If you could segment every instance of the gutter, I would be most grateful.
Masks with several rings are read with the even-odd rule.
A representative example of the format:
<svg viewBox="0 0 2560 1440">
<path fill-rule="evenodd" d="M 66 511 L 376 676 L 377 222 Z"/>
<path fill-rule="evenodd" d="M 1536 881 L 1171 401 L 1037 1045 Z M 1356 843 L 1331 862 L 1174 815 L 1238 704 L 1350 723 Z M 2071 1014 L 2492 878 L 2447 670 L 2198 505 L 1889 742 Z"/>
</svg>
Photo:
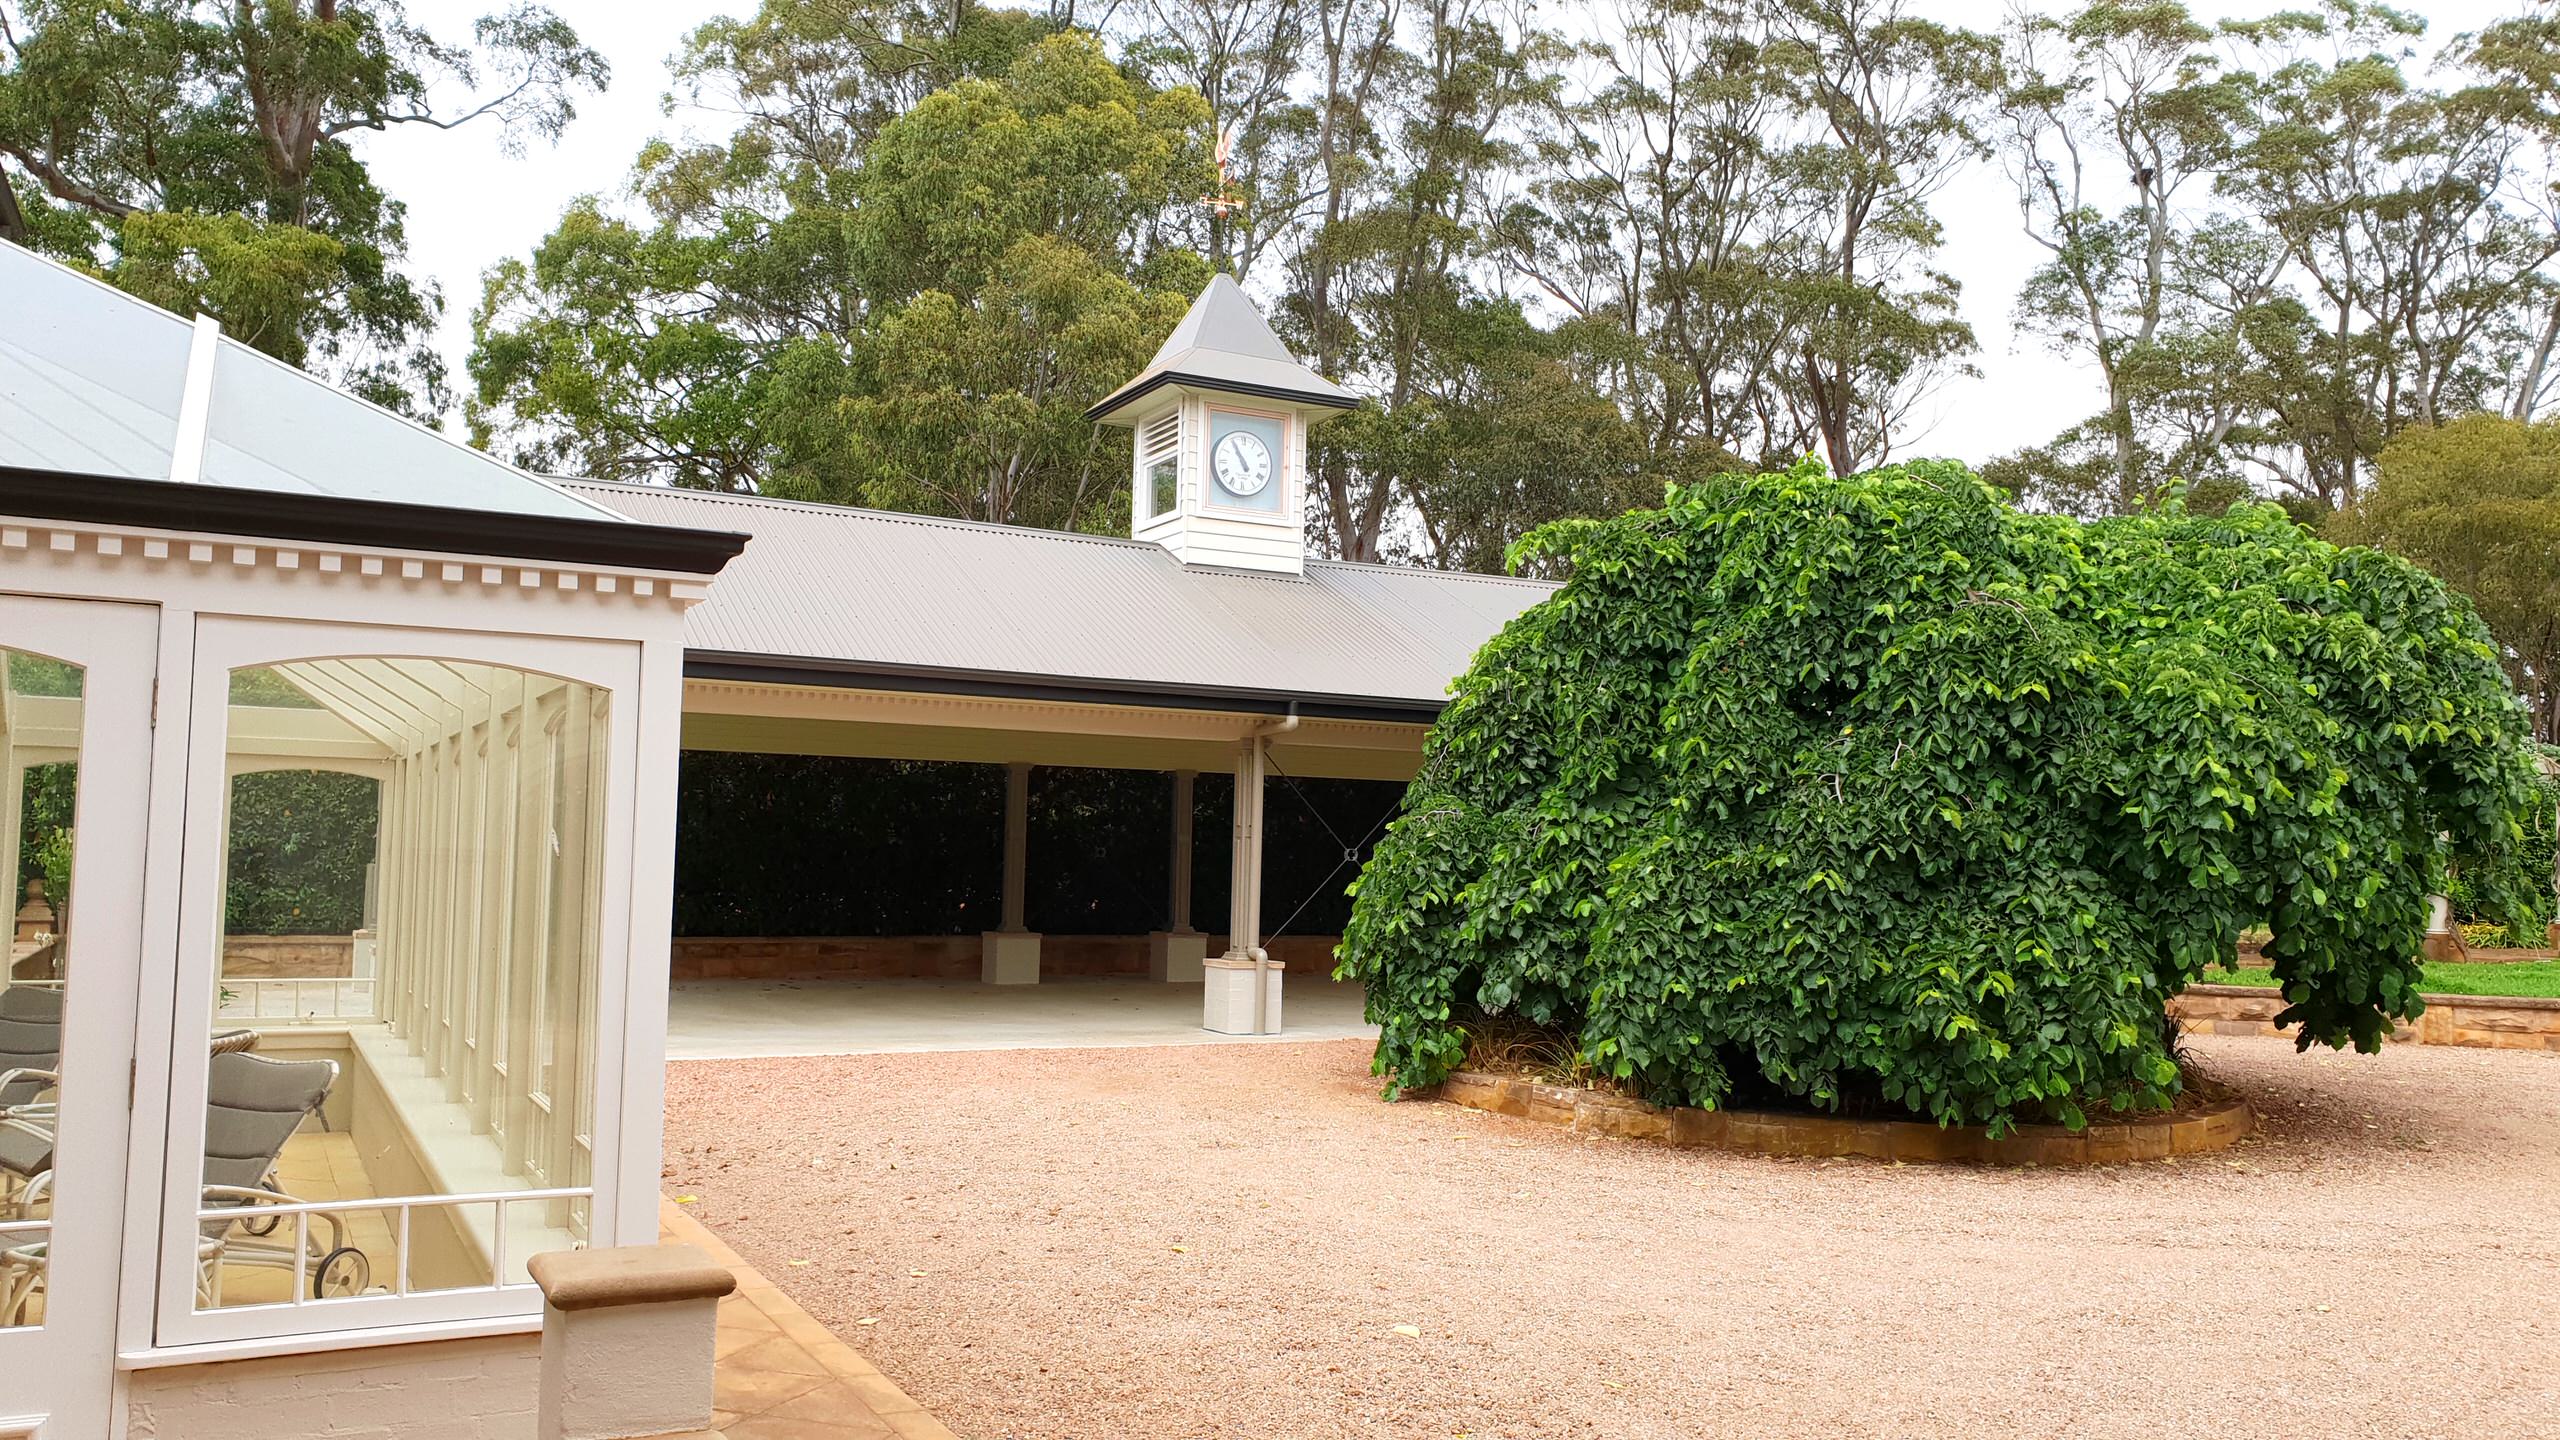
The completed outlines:
<svg viewBox="0 0 2560 1440">
<path fill-rule="evenodd" d="M 741 682 L 1050 701 L 1064 703 L 1183 709 L 1242 714 L 1426 726 L 1436 722 L 1445 701 L 1330 694 L 1306 694 L 1252 688 L 1025 674 L 917 665 L 689 650 L 683 667 L 686 677 Z"/>
<path fill-rule="evenodd" d="M 1331 394 L 1229 378 L 1222 378 L 1170 369 L 1147 376 L 1093 404 L 1085 413 L 1085 419 L 1099 422 L 1163 387 L 1178 386 L 1285 401 L 1309 407 L 1347 411 L 1359 408 L 1359 398 L 1346 394 Z"/>
<path fill-rule="evenodd" d="M 713 576 L 746 547 L 747 535 L 585 516 L 541 515 L 0 465 L 0 513 L 36 520 L 113 525 L 320 544 L 337 544 Z"/>
</svg>

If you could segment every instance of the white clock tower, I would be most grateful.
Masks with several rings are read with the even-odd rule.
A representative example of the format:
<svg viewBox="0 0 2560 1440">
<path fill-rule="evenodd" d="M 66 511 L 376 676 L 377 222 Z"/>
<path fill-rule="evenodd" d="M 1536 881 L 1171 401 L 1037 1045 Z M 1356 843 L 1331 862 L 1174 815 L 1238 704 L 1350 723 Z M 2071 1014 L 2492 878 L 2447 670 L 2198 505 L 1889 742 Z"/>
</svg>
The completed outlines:
<svg viewBox="0 0 2560 1440">
<path fill-rule="evenodd" d="M 1310 427 L 1358 404 L 1355 397 L 1294 359 L 1235 281 L 1220 273 L 1209 284 L 1142 374 L 1091 408 L 1090 419 L 1135 428 L 1133 536 L 1161 544 L 1186 564 L 1302 575 L 1305 561 L 1306 439 Z"/>
</svg>

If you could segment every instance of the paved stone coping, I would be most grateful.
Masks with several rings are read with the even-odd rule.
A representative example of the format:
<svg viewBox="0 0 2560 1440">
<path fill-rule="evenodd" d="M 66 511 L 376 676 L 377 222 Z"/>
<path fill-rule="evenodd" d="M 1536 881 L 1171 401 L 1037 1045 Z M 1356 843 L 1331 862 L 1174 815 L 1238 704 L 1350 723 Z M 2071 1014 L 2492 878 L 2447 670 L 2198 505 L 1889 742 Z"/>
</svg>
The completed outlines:
<svg viewBox="0 0 2560 1440">
<path fill-rule="evenodd" d="M 1942 1127 L 1926 1121 L 1864 1120 L 1822 1115 L 1659 1107 L 1612 1092 L 1478 1072 L 1456 1072 L 1439 1087 L 1440 1098 L 1469 1107 L 1554 1124 L 1579 1132 L 1655 1141 L 1679 1147 L 1721 1149 L 1793 1158 L 1861 1157 L 1904 1162 L 1967 1161 L 2002 1165 L 2069 1166 L 2121 1163 L 2219 1151 L 2255 1129 L 2254 1113 L 2243 1099 L 2229 1098 L 2181 1115 L 2148 1114 L 2093 1122 L 2078 1133 L 2060 1125 L 2024 1124 L 1995 1140 L 1981 1127 Z"/>
<path fill-rule="evenodd" d="M 738 1277 L 696 1245 L 667 1245 L 545 1252 L 532 1256 L 527 1266 L 551 1307 L 564 1311 L 694 1300 L 716 1300 L 735 1291 Z"/>
<path fill-rule="evenodd" d="M 712 1429 L 697 1437 L 665 1437 L 669 1440 L 959 1440 L 956 1436 L 863 1357 L 815 1319 L 681 1207 L 661 1197 L 661 1244 L 695 1246 L 735 1276 L 738 1289 L 718 1302 Z"/>
<path fill-rule="evenodd" d="M 2484 996 L 2422 993 L 2425 1008 L 2417 1018 L 2395 1022 L 2389 1037 L 2396 1042 L 2560 1052 L 2560 998 Z M 2280 990 L 2272 987 L 2207 984 L 2190 986 L 2171 1000 L 2170 1009 L 2192 1033 L 2290 1037 L 2294 1031 L 2276 1026 L 2275 1018 L 2289 1007 Z"/>
<path fill-rule="evenodd" d="M 2420 997 L 2428 1007 L 2481 1007 L 2554 1012 L 2554 1029 L 2560 1029 L 2560 998 L 2421 992 Z M 2235 998 L 2257 998 L 2282 995 L 2279 986 L 2198 983 L 2187 986 L 2180 994 Z"/>
</svg>

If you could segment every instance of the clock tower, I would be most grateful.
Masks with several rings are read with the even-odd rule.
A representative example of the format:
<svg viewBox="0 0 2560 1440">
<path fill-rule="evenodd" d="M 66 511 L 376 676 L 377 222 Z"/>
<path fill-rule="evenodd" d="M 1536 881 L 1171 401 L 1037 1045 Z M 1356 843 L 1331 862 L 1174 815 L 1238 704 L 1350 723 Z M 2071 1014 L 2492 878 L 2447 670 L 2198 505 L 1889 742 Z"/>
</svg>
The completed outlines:
<svg viewBox="0 0 2560 1440">
<path fill-rule="evenodd" d="M 1305 558 L 1306 438 L 1310 427 L 1358 404 L 1354 396 L 1294 359 L 1234 279 L 1216 275 L 1141 374 L 1088 410 L 1089 419 L 1134 428 L 1132 534 L 1156 542 L 1190 565 L 1303 575 Z"/>
</svg>

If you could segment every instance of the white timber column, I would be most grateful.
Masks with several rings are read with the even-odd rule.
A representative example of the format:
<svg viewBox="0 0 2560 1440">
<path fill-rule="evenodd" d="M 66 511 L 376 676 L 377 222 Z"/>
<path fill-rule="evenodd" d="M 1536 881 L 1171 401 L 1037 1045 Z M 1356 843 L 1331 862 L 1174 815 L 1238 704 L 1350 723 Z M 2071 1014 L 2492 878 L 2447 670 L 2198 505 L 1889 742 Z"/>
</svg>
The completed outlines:
<svg viewBox="0 0 2560 1440">
<path fill-rule="evenodd" d="M 1194 831 L 1193 814 L 1196 771 L 1178 770 L 1171 773 L 1170 846 L 1168 928 L 1150 935 L 1149 974 L 1154 982 L 1200 983 L 1203 979 L 1207 937 L 1193 928 L 1190 905 L 1193 876 Z"/>
<path fill-rule="evenodd" d="M 1040 935 L 1028 931 L 1024 917 L 1027 876 L 1028 799 L 1030 763 L 1014 761 L 1007 766 L 1004 824 L 1002 907 L 999 929 L 982 933 L 982 982 L 993 984 L 1037 984 L 1040 978 Z"/>
<path fill-rule="evenodd" d="M 1271 959 L 1261 944 L 1260 894 L 1262 865 L 1264 781 L 1267 770 L 1267 737 L 1259 730 L 1241 741 L 1236 766 L 1230 898 L 1229 945 L 1224 955 L 1204 962 L 1204 1028 L 1214 1033 L 1236 1035 L 1278 1034 L 1281 1027 L 1282 965 Z"/>
<path fill-rule="evenodd" d="M 2467 956 L 2458 928 L 2452 916 L 2450 898 L 2444 895 L 2432 894 L 2428 897 L 2429 911 L 2429 927 L 2422 946 L 2422 958 L 2439 962 L 2464 960 Z"/>
</svg>

